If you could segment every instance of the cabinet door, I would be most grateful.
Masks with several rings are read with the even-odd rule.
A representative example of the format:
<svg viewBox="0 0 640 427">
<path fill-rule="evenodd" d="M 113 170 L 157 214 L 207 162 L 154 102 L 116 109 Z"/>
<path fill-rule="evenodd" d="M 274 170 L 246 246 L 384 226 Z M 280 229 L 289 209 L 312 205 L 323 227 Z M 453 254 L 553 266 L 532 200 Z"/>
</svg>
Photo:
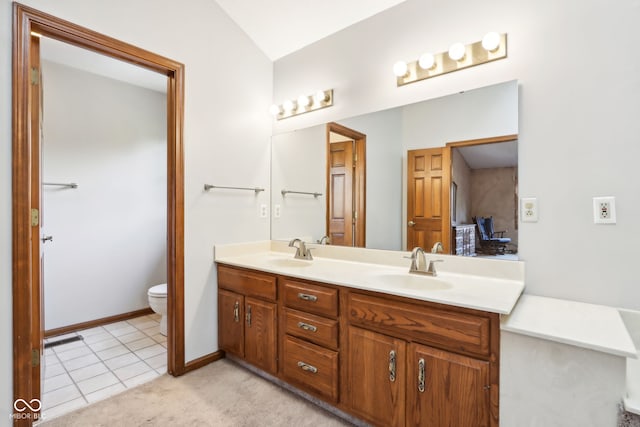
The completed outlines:
<svg viewBox="0 0 640 427">
<path fill-rule="evenodd" d="M 246 296 L 245 305 L 245 360 L 250 363 L 270 373 L 275 374 L 277 370 L 276 349 L 276 305 L 273 303 L 266 302 L 252 298 Z"/>
<path fill-rule="evenodd" d="M 412 343 L 409 350 L 408 371 L 409 378 L 408 385 L 407 426 L 458 427 L 484 427 L 489 425 L 489 364 L 483 361 Z"/>
<path fill-rule="evenodd" d="M 218 295 L 218 311 L 219 315 L 218 324 L 218 341 L 220 348 L 230 353 L 244 358 L 244 296 L 225 290 L 219 290 Z"/>
<path fill-rule="evenodd" d="M 347 354 L 347 395 L 348 404 L 352 411 L 361 417 L 376 425 L 383 426 L 405 426 L 405 399 L 406 379 L 405 374 L 406 342 L 392 337 L 350 326 L 348 332 L 349 350 Z"/>
</svg>

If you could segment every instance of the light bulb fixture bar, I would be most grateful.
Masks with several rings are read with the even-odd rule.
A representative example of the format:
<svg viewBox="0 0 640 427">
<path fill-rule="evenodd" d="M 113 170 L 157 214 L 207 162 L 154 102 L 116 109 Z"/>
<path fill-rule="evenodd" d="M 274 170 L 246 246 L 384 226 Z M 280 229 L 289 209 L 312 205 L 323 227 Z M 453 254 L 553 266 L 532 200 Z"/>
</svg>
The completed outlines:
<svg viewBox="0 0 640 427">
<path fill-rule="evenodd" d="M 295 100 L 285 100 L 281 105 L 273 104 L 270 108 L 271 114 L 278 120 L 295 116 L 301 114 L 329 107 L 333 105 L 333 89 L 327 89 L 329 90 L 319 91 L 312 95 L 301 95 Z"/>
<path fill-rule="evenodd" d="M 434 54 L 428 53 L 423 54 L 418 60 L 408 63 L 401 61 L 396 62 L 393 68 L 397 81 L 397 87 L 455 71 L 497 60 L 507 58 L 507 33 L 499 34 L 491 31 L 485 35 L 482 41 L 469 44 L 456 43 L 452 44 L 448 51 Z"/>
</svg>

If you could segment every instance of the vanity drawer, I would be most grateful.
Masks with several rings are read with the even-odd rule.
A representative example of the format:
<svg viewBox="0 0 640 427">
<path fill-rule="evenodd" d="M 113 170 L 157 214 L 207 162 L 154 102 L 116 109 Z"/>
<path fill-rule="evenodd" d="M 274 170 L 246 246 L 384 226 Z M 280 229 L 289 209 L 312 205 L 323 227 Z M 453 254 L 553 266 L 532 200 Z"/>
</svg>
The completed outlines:
<svg viewBox="0 0 640 427">
<path fill-rule="evenodd" d="M 276 277 L 266 274 L 238 269 L 221 265 L 218 265 L 218 287 L 236 292 L 244 295 L 271 300 L 276 300 Z"/>
<path fill-rule="evenodd" d="M 350 293 L 348 299 L 348 319 L 351 324 L 374 328 L 381 331 L 401 336 L 406 336 L 413 340 L 458 352 L 465 352 L 488 357 L 490 350 L 490 318 L 471 314 L 442 310 L 410 303 L 399 302 L 355 293 Z"/>
<path fill-rule="evenodd" d="M 285 309 L 285 333 L 310 341 L 314 343 L 334 349 L 338 349 L 338 322 L 335 320 L 328 319 L 314 315 L 289 309 Z"/>
<path fill-rule="evenodd" d="M 338 289 L 285 279 L 284 280 L 284 302 L 287 307 L 294 308 L 311 313 L 333 317 L 337 317 L 338 313 Z"/>
<path fill-rule="evenodd" d="M 284 345 L 284 354 L 283 375 L 291 382 L 306 390 L 323 397 L 337 402 L 338 398 L 338 352 L 330 350 L 287 336 L 286 335 Z"/>
</svg>

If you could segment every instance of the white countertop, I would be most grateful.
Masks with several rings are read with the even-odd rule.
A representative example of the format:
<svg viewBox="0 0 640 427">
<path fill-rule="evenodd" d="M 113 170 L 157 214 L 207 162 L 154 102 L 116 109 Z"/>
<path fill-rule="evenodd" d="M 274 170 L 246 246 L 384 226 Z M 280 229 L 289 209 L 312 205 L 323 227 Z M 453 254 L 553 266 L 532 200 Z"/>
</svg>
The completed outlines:
<svg viewBox="0 0 640 427">
<path fill-rule="evenodd" d="M 376 250 L 356 248 L 342 248 L 327 246 L 307 245 L 313 249 L 314 259 L 309 262 L 297 262 L 292 258 L 295 250 L 280 242 L 260 242 L 247 244 L 215 246 L 214 260 L 219 263 L 259 270 L 266 272 L 353 288 L 379 292 L 421 300 L 503 314 L 510 313 L 524 289 L 524 265 L 519 261 L 500 262 L 455 256 L 426 254 L 430 257 L 444 260 L 437 264 L 438 276 L 434 278 L 407 273 L 410 261 L 404 258 L 406 252 Z"/>
<path fill-rule="evenodd" d="M 624 357 L 637 358 L 637 353 L 634 344 L 617 309 L 612 307 L 531 295 L 522 295 L 513 311 L 507 316 L 503 316 L 501 323 L 502 330 L 598 351 Z"/>
</svg>

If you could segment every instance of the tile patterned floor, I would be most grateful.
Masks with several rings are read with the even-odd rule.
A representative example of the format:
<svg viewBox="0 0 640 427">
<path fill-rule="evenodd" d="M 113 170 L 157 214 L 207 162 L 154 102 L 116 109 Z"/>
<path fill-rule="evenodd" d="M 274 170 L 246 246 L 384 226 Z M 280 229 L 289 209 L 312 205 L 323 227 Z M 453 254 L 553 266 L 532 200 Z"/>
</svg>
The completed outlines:
<svg viewBox="0 0 640 427">
<path fill-rule="evenodd" d="M 152 314 L 140 317 L 50 338 L 44 342 L 52 342 L 78 335 L 82 336 L 84 340 L 58 345 L 45 349 L 44 378 L 42 403 L 44 419 L 56 417 L 153 379 L 165 373 L 167 368 L 166 337 L 159 333 L 160 315 Z"/>
</svg>

